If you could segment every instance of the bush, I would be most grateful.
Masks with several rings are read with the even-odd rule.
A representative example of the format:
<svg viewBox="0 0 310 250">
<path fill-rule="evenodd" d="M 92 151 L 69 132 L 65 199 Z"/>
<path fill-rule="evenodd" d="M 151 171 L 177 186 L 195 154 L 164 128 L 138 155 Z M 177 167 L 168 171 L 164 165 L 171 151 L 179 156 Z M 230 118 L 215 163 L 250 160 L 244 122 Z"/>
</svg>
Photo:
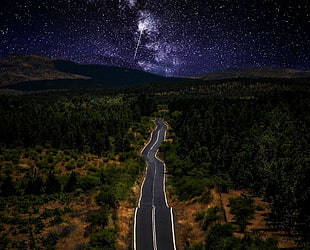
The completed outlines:
<svg viewBox="0 0 310 250">
<path fill-rule="evenodd" d="M 116 238 L 116 233 L 114 230 L 110 229 L 102 229 L 96 233 L 91 235 L 89 245 L 92 247 L 104 250 L 115 250 L 116 248 L 115 244 Z"/>
<path fill-rule="evenodd" d="M 56 225 L 61 223 L 64 222 L 64 221 L 60 215 L 56 215 L 54 219 L 49 222 L 53 225 Z"/>
<path fill-rule="evenodd" d="M 91 211 L 87 214 L 86 219 L 86 221 L 91 223 L 94 225 L 98 225 L 104 227 L 108 224 L 108 221 L 110 212 L 108 208 L 104 207 L 99 210 L 95 211 Z"/>
<path fill-rule="evenodd" d="M 113 208 L 115 207 L 117 203 L 117 199 L 116 195 L 114 191 L 111 187 L 107 186 L 106 186 L 104 190 L 100 191 L 100 192 L 95 198 L 97 204 L 101 206 L 106 204 Z"/>
<path fill-rule="evenodd" d="M 8 238 L 6 233 L 1 235 L 0 236 L 0 250 L 8 249 L 7 248 L 8 244 L 10 243 L 10 239 Z"/>
<path fill-rule="evenodd" d="M 203 230 L 205 230 L 206 231 L 211 224 L 217 222 L 221 217 L 220 213 L 219 215 L 220 209 L 220 208 L 216 206 L 217 207 L 212 207 L 207 210 L 205 214 L 203 225 Z"/>
<path fill-rule="evenodd" d="M 74 160 L 73 162 L 72 160 L 68 162 L 65 166 L 66 170 L 70 171 L 71 170 L 75 169 L 76 168 L 76 164 Z"/>
<path fill-rule="evenodd" d="M 40 145 L 36 145 L 35 148 L 34 148 L 37 153 L 42 153 L 43 149 L 44 148 Z"/>
<path fill-rule="evenodd" d="M 211 228 L 206 238 L 206 249 L 219 250 L 225 250 L 236 249 L 234 248 L 238 243 L 238 239 L 233 237 L 233 227 L 231 224 L 227 223 L 222 225 L 221 224 L 217 224 L 212 227 Z"/>
<path fill-rule="evenodd" d="M 61 210 L 60 212 L 59 208 L 54 208 L 56 209 L 45 209 L 43 213 L 42 213 L 40 217 L 44 219 L 47 218 L 53 217 L 56 216 L 60 216 L 61 214 Z"/>
<path fill-rule="evenodd" d="M 55 249 L 57 243 L 60 238 L 60 236 L 58 234 L 53 233 L 49 234 L 46 238 L 43 238 L 41 239 L 42 245 L 46 247 L 46 249 Z"/>
<path fill-rule="evenodd" d="M 244 232 L 247 225 L 250 219 L 254 218 L 255 208 L 255 202 L 253 198 L 242 196 L 238 196 L 240 197 L 230 198 L 229 201 L 229 205 L 231 206 L 230 211 L 230 213 L 234 215 L 234 219 L 236 224 L 239 225 L 241 233 L 242 232 Z"/>
<path fill-rule="evenodd" d="M 89 175 L 87 176 L 81 176 L 79 179 L 79 187 L 83 189 L 84 191 L 89 190 L 93 188 L 101 185 L 101 182 L 99 177 Z"/>
</svg>

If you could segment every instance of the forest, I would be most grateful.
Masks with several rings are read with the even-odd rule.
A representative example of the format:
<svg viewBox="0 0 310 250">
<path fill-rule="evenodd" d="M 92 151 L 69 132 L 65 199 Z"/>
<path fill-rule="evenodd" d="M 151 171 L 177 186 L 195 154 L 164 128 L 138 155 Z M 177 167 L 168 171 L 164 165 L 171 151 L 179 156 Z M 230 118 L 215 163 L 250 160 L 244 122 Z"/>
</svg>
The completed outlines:
<svg viewBox="0 0 310 250">
<path fill-rule="evenodd" d="M 199 196 L 206 205 L 212 201 L 212 190 L 221 193 L 239 189 L 249 190 L 253 195 L 262 198 L 272 206 L 268 219 L 272 228 L 284 231 L 290 237 L 294 238 L 298 247 L 307 247 L 310 243 L 310 189 L 309 185 L 310 171 L 310 111 L 309 87 L 307 79 L 284 80 L 280 79 L 233 79 L 233 80 L 185 82 L 180 83 L 143 85 L 106 90 L 102 89 L 78 89 L 16 94 L 1 94 L 0 102 L 0 249 L 56 249 L 66 244 L 66 238 L 76 239 L 76 249 L 117 249 L 117 238 L 122 231 L 117 224 L 118 217 L 117 212 L 122 201 L 136 207 L 136 198 L 131 191 L 143 174 L 145 164 L 138 153 L 150 134 L 154 117 L 163 117 L 169 124 L 168 140 L 159 148 L 167 166 L 167 186 L 172 195 L 183 201 L 189 201 Z M 245 230 L 257 207 L 251 199 L 241 196 L 230 200 L 229 205 L 236 224 L 220 223 L 221 207 L 212 207 L 195 215 L 195 220 L 202 224 L 202 230 L 207 232 L 204 242 L 195 246 L 188 246 L 184 249 L 277 249 L 276 241 L 270 238 L 264 239 L 257 232 Z M 233 236 L 237 232 L 243 232 L 243 238 Z M 130 235 L 126 243 L 130 245 Z"/>
<path fill-rule="evenodd" d="M 174 135 L 173 142 L 166 142 L 161 149 L 166 163 L 173 192 L 182 200 L 189 200 L 196 196 L 202 195 L 205 199 L 210 199 L 210 189 L 216 188 L 219 192 L 226 192 L 232 189 L 246 189 L 270 202 L 272 211 L 269 218 L 273 227 L 284 231 L 295 239 L 298 245 L 304 247 L 309 244 L 310 236 L 310 195 L 309 191 L 310 163 L 310 148 L 309 144 L 310 138 L 310 106 L 309 91 L 305 89 L 301 91 L 293 87 L 289 90 L 280 90 L 266 92 L 258 91 L 247 97 L 243 95 L 242 91 L 237 95 L 188 96 L 184 95 L 173 98 L 169 103 L 169 113 L 166 117 Z M 206 245 L 212 249 L 239 249 L 237 245 L 213 246 L 207 238 Z M 228 232 L 228 236 L 232 236 L 232 230 L 228 226 L 221 229 L 219 225 L 211 232 L 217 232 L 217 236 L 224 232 Z"/>
<path fill-rule="evenodd" d="M 0 101 L 0 249 L 59 249 L 71 244 L 77 249 L 116 249 L 119 229 L 117 213 L 120 202 L 126 201 L 135 206 L 136 199 L 131 190 L 143 173 L 145 163 L 138 153 L 143 144 L 148 137 L 153 123 L 148 116 L 154 111 L 154 104 L 147 95 L 133 96 L 110 96 L 97 92 L 73 91 L 75 92 L 54 92 L 19 95 L 2 95 Z"/>
</svg>

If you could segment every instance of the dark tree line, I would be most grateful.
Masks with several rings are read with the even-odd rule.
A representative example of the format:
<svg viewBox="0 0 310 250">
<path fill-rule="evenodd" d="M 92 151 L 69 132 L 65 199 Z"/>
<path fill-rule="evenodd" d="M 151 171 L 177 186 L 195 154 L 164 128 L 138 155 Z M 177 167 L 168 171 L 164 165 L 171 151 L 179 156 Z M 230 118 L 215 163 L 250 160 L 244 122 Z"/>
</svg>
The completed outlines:
<svg viewBox="0 0 310 250">
<path fill-rule="evenodd" d="M 202 187 L 216 187 L 223 191 L 228 188 L 247 188 L 271 202 L 272 212 L 271 218 L 274 226 L 291 234 L 300 236 L 303 244 L 310 241 L 310 188 L 309 184 L 310 164 L 310 105 L 309 92 L 291 91 L 259 93 L 249 98 L 229 98 L 221 96 L 200 98 L 186 97 L 176 99 L 170 102 L 169 106 L 170 114 L 170 124 L 176 134 L 173 145 L 163 145 L 163 151 L 166 151 L 166 160 L 177 194 L 184 199 L 190 198 L 194 195 L 201 194 L 207 190 Z"/>
<path fill-rule="evenodd" d="M 117 97 L 113 98 L 105 97 L 92 97 L 86 94 L 82 95 L 68 96 L 59 92 L 59 94 L 50 96 L 46 95 L 46 99 L 34 95 L 33 98 L 26 96 L 1 96 L 0 101 L 0 146 L 7 148 L 24 147 L 24 148 L 33 147 L 37 145 L 48 146 L 58 149 L 70 149 L 80 152 L 90 151 L 99 155 L 104 155 L 107 151 L 122 152 L 126 152 L 130 150 L 130 142 L 127 133 L 129 128 L 133 122 L 140 121 L 142 115 L 148 115 L 154 110 L 154 106 L 150 98 L 144 95 L 137 97 Z"/>
</svg>

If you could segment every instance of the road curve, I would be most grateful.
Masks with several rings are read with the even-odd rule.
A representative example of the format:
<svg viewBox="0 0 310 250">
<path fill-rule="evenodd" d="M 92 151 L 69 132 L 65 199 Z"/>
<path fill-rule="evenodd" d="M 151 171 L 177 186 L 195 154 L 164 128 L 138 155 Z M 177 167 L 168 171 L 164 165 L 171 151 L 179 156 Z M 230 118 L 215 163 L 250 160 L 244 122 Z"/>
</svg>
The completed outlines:
<svg viewBox="0 0 310 250">
<path fill-rule="evenodd" d="M 133 249 L 136 250 L 176 250 L 174 227 L 174 222 L 172 208 L 168 206 L 165 190 L 165 164 L 156 155 L 159 147 L 165 138 L 167 127 L 163 122 L 161 118 L 155 121 L 157 128 L 152 132 L 150 141 L 142 151 L 141 155 L 145 158 L 147 165 L 145 178 L 142 184 L 138 205 L 135 211 L 134 220 L 134 226 Z"/>
</svg>

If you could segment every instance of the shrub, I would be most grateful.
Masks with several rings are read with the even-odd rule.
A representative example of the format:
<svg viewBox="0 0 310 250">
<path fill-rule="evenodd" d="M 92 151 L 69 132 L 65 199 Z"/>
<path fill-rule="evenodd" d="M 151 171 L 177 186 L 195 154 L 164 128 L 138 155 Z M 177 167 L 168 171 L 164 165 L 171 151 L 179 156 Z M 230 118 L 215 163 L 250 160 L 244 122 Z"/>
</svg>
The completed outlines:
<svg viewBox="0 0 310 250">
<path fill-rule="evenodd" d="M 49 222 L 53 225 L 56 225 L 61 223 L 64 222 L 64 221 L 60 215 L 56 215 L 54 219 Z"/>
<path fill-rule="evenodd" d="M 89 190 L 97 186 L 100 186 L 101 184 L 100 178 L 95 176 L 87 175 L 89 176 L 81 176 L 79 179 L 79 187 L 83 189 L 84 191 Z"/>
<path fill-rule="evenodd" d="M 71 170 L 75 169 L 76 168 L 76 164 L 74 160 L 73 162 L 72 160 L 68 162 L 65 166 L 66 170 L 70 171 Z"/>
<path fill-rule="evenodd" d="M 9 237 L 8 239 L 6 232 L 5 234 L 1 234 L 0 237 L 0 250 L 2 250 L 7 249 L 7 247 L 10 242 Z"/>
<path fill-rule="evenodd" d="M 44 148 L 40 145 L 36 145 L 35 148 L 34 148 L 37 153 L 42 153 L 43 149 Z"/>
<path fill-rule="evenodd" d="M 50 233 L 47 237 L 41 239 L 41 241 L 42 245 L 46 247 L 46 249 L 55 249 L 57 242 L 60 238 L 60 236 L 59 235 L 54 233 Z"/>
<path fill-rule="evenodd" d="M 203 230 L 205 230 L 206 231 L 211 224 L 218 221 L 221 217 L 220 213 L 219 215 L 220 209 L 220 208 L 216 206 L 217 207 L 212 207 L 207 210 L 204 217 Z"/>
<path fill-rule="evenodd" d="M 107 186 L 106 186 L 104 190 L 100 191 L 100 192 L 95 198 L 97 204 L 101 206 L 106 204 L 113 208 L 115 207 L 117 203 L 117 199 L 116 195 L 114 191 L 111 187 Z"/>
<path fill-rule="evenodd" d="M 238 196 L 240 197 L 230 198 L 229 201 L 229 205 L 231 206 L 230 211 L 230 213 L 234 215 L 234 219 L 237 225 L 239 225 L 241 233 L 242 232 L 244 232 L 247 225 L 250 219 L 254 218 L 255 208 L 255 202 L 253 198 L 242 196 Z"/>
<path fill-rule="evenodd" d="M 239 240 L 238 239 L 233 237 L 233 227 L 231 224 L 227 223 L 222 225 L 221 224 L 217 224 L 211 227 L 210 231 L 207 236 L 206 239 L 206 249 L 220 250 L 231 249 L 235 249 L 234 246 L 235 245 L 239 243 L 235 242 Z"/>
<path fill-rule="evenodd" d="M 104 227 L 108 224 L 108 220 L 110 212 L 110 210 L 106 207 L 105 207 L 96 211 L 92 211 L 88 212 L 87 216 L 86 217 L 86 221 L 91 223 L 94 225 L 98 225 Z"/>
<path fill-rule="evenodd" d="M 116 239 L 116 233 L 114 230 L 110 229 L 102 229 L 96 233 L 91 235 L 89 245 L 92 247 L 105 250 L 112 250 L 116 249 L 115 243 Z"/>
</svg>

